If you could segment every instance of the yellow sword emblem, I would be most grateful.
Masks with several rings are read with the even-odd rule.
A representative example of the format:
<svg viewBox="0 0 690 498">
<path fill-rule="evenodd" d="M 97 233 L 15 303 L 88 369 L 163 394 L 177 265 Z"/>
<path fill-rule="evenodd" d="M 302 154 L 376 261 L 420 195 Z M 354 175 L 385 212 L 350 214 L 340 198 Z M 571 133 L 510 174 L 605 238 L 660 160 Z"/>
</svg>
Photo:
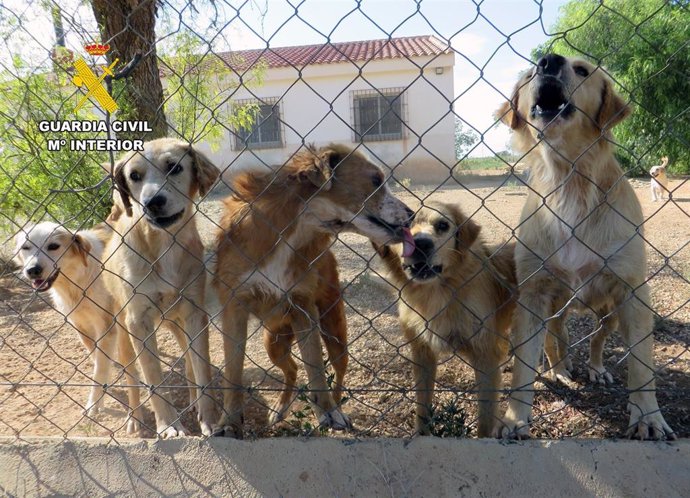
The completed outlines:
<svg viewBox="0 0 690 498">
<path fill-rule="evenodd" d="M 90 69 L 84 60 L 80 58 L 74 64 L 77 74 L 73 78 L 73 83 L 80 88 L 84 84 L 88 91 L 77 104 L 74 110 L 75 114 L 84 105 L 90 96 L 94 97 L 107 112 L 112 113 L 118 108 L 116 103 L 108 93 L 101 83 L 107 75 L 113 76 L 113 69 L 120 59 L 115 59 L 113 63 L 109 66 L 102 66 L 104 72 L 101 76 L 97 78 L 93 71 Z"/>
</svg>

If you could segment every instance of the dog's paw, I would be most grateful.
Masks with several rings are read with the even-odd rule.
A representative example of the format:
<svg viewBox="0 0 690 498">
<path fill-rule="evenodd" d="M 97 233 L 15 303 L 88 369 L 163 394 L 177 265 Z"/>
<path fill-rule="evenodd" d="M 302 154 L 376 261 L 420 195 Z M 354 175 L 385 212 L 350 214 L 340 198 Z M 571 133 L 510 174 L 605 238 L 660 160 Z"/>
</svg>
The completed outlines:
<svg viewBox="0 0 690 498">
<path fill-rule="evenodd" d="M 326 412 L 319 417 L 319 425 L 322 427 L 326 427 L 338 431 L 352 430 L 353 426 L 349 418 L 338 408 L 335 408 L 327 412 Z"/>
<path fill-rule="evenodd" d="M 184 427 L 181 423 L 177 422 L 165 427 L 157 427 L 157 431 L 158 435 L 161 439 L 167 439 L 177 437 L 185 437 L 188 431 Z"/>
<path fill-rule="evenodd" d="M 101 395 L 95 399 L 89 399 L 85 407 L 83 412 L 86 416 L 91 417 L 96 417 L 102 409 L 104 405 L 104 397 Z"/>
<path fill-rule="evenodd" d="M 660 412 L 657 411 L 653 413 L 642 415 L 639 409 L 633 408 L 631 411 L 630 423 L 626 432 L 626 436 L 631 439 L 637 439 L 644 440 L 648 439 L 655 440 L 676 440 L 677 436 L 664 419 Z"/>
<path fill-rule="evenodd" d="M 213 426 L 212 433 L 213 437 L 224 437 L 241 440 L 243 439 L 243 430 L 241 426 L 236 425 L 232 424 L 234 425 Z"/>
<path fill-rule="evenodd" d="M 223 415 L 217 424 L 212 425 L 211 435 L 218 437 L 227 437 L 235 439 L 243 439 L 243 416 L 231 417 L 227 415 Z"/>
<path fill-rule="evenodd" d="M 203 420 L 201 416 L 198 419 L 199 424 L 202 435 L 207 437 L 211 437 L 215 432 L 214 426 L 208 421 L 207 420 Z"/>
<path fill-rule="evenodd" d="M 607 371 L 605 367 L 601 366 L 594 365 L 590 363 L 588 364 L 589 378 L 590 382 L 604 386 L 608 385 L 612 385 L 614 382 L 612 375 Z"/>
<path fill-rule="evenodd" d="M 284 420 L 285 416 L 288 411 L 291 401 L 286 401 L 279 399 L 273 405 L 270 410 L 269 418 L 268 419 L 269 425 L 274 425 Z"/>
<path fill-rule="evenodd" d="M 562 363 L 547 372 L 547 376 L 551 381 L 556 382 L 571 388 L 575 388 L 577 386 L 573 380 L 571 371 L 566 368 L 565 364 Z"/>
<path fill-rule="evenodd" d="M 496 425 L 493 430 L 493 436 L 497 438 L 503 439 L 522 440 L 530 438 L 529 429 L 529 423 L 526 418 L 511 416 L 508 412 L 499 424 Z"/>
<path fill-rule="evenodd" d="M 126 432 L 128 436 L 138 436 L 140 432 L 141 428 L 140 422 L 134 415 L 130 414 L 127 419 L 126 424 Z"/>
</svg>

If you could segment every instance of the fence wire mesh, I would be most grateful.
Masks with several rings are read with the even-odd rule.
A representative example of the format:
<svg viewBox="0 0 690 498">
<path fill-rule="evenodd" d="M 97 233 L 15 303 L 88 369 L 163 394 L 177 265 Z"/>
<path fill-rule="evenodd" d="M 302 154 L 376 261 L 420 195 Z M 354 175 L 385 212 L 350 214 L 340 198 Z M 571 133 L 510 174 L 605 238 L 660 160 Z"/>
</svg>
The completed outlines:
<svg viewBox="0 0 690 498">
<path fill-rule="evenodd" d="M 90 2 L 20 1 L 0 4 L 0 137 L 0 225 L 4 242 L 0 271 L 0 435 L 109 436 L 113 438 L 221 434 L 238 437 L 345 434 L 349 437 L 407 437 L 420 433 L 449 437 L 504 435 L 541 437 L 615 437 L 629 431 L 649 437 L 687 436 L 690 430 L 690 312 L 690 188 L 686 174 L 690 168 L 690 8 L 687 1 L 481 2 L 178 2 L 94 0 Z"/>
</svg>

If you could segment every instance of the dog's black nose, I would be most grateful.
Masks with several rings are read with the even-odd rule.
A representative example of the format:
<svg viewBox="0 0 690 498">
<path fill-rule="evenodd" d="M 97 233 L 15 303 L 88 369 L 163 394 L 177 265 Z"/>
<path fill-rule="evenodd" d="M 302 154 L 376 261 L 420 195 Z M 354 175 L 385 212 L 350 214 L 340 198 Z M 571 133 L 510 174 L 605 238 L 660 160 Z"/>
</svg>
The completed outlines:
<svg viewBox="0 0 690 498">
<path fill-rule="evenodd" d="M 433 252 L 434 246 L 434 241 L 426 237 L 414 238 L 415 246 L 415 255 L 420 256 L 425 256 Z"/>
<path fill-rule="evenodd" d="M 167 201 L 166 197 L 162 195 L 158 194 L 153 197 L 144 204 L 147 210 L 154 212 L 160 211 L 165 205 Z"/>
<path fill-rule="evenodd" d="M 557 76 L 566 62 L 566 59 L 562 56 L 555 54 L 548 54 L 538 60 L 537 65 L 538 72 L 542 74 L 547 75 Z"/>
<path fill-rule="evenodd" d="M 37 278 L 41 276 L 43 271 L 42 267 L 40 265 L 36 265 L 27 269 L 26 272 L 27 276 L 31 278 Z"/>
</svg>

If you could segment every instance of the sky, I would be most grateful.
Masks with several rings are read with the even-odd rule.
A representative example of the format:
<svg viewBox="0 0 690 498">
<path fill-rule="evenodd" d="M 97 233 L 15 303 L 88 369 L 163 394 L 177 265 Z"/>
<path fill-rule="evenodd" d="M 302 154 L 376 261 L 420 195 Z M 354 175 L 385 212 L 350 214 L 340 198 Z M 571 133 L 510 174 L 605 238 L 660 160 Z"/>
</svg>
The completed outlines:
<svg viewBox="0 0 690 498">
<path fill-rule="evenodd" d="M 193 9 L 185 0 L 168 0 L 158 20 L 157 30 L 161 53 L 170 49 L 167 36 L 185 25 L 202 34 L 211 44 L 211 50 L 218 51 L 324 43 L 328 41 L 336 42 L 434 34 L 449 41 L 456 52 L 454 73 L 456 102 L 455 111 L 464 120 L 481 133 L 486 133 L 483 140 L 495 151 L 505 150 L 508 140 L 508 131 L 504 126 L 492 128 L 494 112 L 511 89 L 520 71 L 527 68 L 531 50 L 548 38 L 546 33 L 554 23 L 563 0 L 360 0 L 214 0 L 195 0 Z M 45 58 L 45 47 L 51 47 L 55 40 L 50 17 L 37 1 L 12 0 L 0 3 L 0 31 L 4 34 L 12 31 L 11 24 L 20 22 L 22 37 L 2 37 L 6 48 L 0 56 L 0 64 L 6 64 L 11 53 L 28 51 L 38 58 Z M 98 37 L 91 11 L 86 2 L 69 0 L 59 3 L 63 9 L 68 45 L 81 52 L 81 45 Z M 481 146 L 472 155 L 485 155 L 491 152 Z"/>
</svg>

